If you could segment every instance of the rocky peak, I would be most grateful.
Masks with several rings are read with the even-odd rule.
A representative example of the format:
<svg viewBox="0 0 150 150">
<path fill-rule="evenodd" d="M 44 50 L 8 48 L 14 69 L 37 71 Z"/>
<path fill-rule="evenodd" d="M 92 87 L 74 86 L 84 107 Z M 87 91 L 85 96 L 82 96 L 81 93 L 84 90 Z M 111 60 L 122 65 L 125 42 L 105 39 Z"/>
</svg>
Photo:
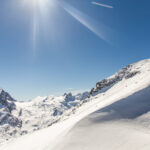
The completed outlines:
<svg viewBox="0 0 150 150">
<path fill-rule="evenodd" d="M 4 130 L 5 130 L 9 132 L 8 129 L 9 131 L 10 127 L 19 127 L 19 129 L 22 125 L 22 121 L 12 114 L 13 110 L 17 109 L 16 108 L 15 100 L 6 92 L 2 89 L 0 89 L 0 126 L 3 126 L 4 128 Z M 6 127 L 4 126 L 9 126 L 9 128 L 5 128 Z M 12 133 L 11 133 L 9 134 L 14 134 Z"/>
<path fill-rule="evenodd" d="M 75 96 L 73 96 L 71 92 L 67 94 L 65 94 L 65 100 L 66 102 L 73 101 L 75 100 Z"/>
<path fill-rule="evenodd" d="M 10 113 L 14 108 L 15 110 L 16 106 L 14 102 L 16 101 L 6 92 L 2 89 L 0 89 L 0 103 L 1 107 L 4 107 L 8 109 Z"/>
<path fill-rule="evenodd" d="M 11 101 L 15 101 L 9 94 L 2 89 L 0 89 L 0 101 L 7 101 L 7 100 Z"/>
<path fill-rule="evenodd" d="M 133 69 L 134 65 L 130 64 L 132 65 L 127 65 L 127 66 L 123 68 L 118 72 L 114 75 L 106 79 L 104 79 L 96 83 L 96 87 L 91 89 L 90 94 L 89 96 L 95 93 L 96 93 L 101 90 L 107 87 L 111 86 L 119 81 L 121 81 L 123 79 L 128 79 L 134 76 L 139 73 L 141 72 L 139 70 L 135 70 Z"/>
</svg>

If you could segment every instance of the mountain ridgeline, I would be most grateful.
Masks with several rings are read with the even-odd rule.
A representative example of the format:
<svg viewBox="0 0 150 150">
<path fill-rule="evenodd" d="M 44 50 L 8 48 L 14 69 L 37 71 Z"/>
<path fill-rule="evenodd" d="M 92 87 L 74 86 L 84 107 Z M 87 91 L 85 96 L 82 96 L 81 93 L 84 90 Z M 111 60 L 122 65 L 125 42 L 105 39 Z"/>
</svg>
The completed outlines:
<svg viewBox="0 0 150 150">
<path fill-rule="evenodd" d="M 127 66 L 123 68 L 118 72 L 112 76 L 106 79 L 100 80 L 102 81 L 97 82 L 95 87 L 91 89 L 91 91 L 89 93 L 89 98 L 91 94 L 92 95 L 93 95 L 97 93 L 103 89 L 109 87 L 118 82 L 124 79 L 128 79 L 134 76 L 139 73 L 141 72 L 138 70 L 138 68 L 135 69 L 133 64 L 129 65 L 127 65 Z"/>
</svg>

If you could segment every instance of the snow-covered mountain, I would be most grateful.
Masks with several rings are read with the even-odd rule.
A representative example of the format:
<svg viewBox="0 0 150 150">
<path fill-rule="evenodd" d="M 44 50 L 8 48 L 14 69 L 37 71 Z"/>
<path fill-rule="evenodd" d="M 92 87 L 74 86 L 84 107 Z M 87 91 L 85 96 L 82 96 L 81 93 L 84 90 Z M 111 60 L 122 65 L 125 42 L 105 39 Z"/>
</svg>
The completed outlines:
<svg viewBox="0 0 150 150">
<path fill-rule="evenodd" d="M 98 94 L 97 92 L 101 91 L 103 89 L 111 86 L 120 81 L 124 79 L 128 79 L 132 77 L 141 72 L 139 67 L 135 67 L 137 66 L 135 64 L 131 64 L 129 65 L 128 65 L 120 70 L 120 71 L 116 73 L 112 76 L 106 79 L 104 79 L 96 83 L 96 87 L 94 88 L 92 88 L 92 90 L 90 92 L 91 95 L 96 94 L 94 93 Z"/>
<path fill-rule="evenodd" d="M 7 100 L 12 103 L 13 108 L 9 113 L 15 118 L 21 121 L 21 126 L 16 125 L 11 127 L 10 131 L 15 128 L 15 134 L 9 135 L 9 131 L 0 132 L 1 139 L 5 140 L 25 134 L 26 135 L 2 146 L 0 149 L 5 150 L 34 150 L 32 149 L 41 150 L 78 150 L 82 149 L 91 150 L 89 149 L 98 150 L 100 147 L 104 150 L 109 149 L 113 150 L 114 149 L 123 150 L 132 148 L 132 150 L 142 149 L 146 150 L 150 149 L 150 135 L 149 131 L 150 117 L 150 77 L 150 58 L 127 66 L 123 68 L 118 72 L 110 77 L 97 82 L 95 87 L 91 91 L 74 95 L 70 93 L 59 96 L 38 97 L 31 101 L 27 102 L 19 102 L 12 100 Z M 11 126 L 6 122 L 2 122 L 0 127 L 3 131 L 6 125 Z M 4 109 L 0 108 L 1 114 L 5 113 Z M 3 108 L 7 108 L 8 105 L 1 104 Z M 28 145 L 25 143 L 31 143 Z M 113 140 L 113 142 L 109 141 Z M 33 134 L 26 134 L 31 133 Z"/>
<path fill-rule="evenodd" d="M 15 109 L 16 111 L 16 106 L 15 102 L 16 102 L 9 94 L 2 89 L 0 89 L 0 142 L 7 140 L 7 137 L 10 136 L 10 137 L 16 132 L 15 128 L 18 127 L 16 128 L 21 128 L 22 124 L 22 121 L 12 113 Z"/>
<path fill-rule="evenodd" d="M 13 99 L 8 93 L 1 89 L 0 92 L 0 143 L 13 138 L 16 137 L 39 130 L 40 129 L 50 126 L 55 123 L 59 121 L 63 116 L 68 116 L 74 111 L 76 107 L 86 99 L 88 95 L 88 92 L 80 93 L 77 94 L 67 93 L 61 96 L 49 96 L 41 97 L 39 96 L 34 99 L 30 101 L 24 102 L 20 102 Z"/>
</svg>

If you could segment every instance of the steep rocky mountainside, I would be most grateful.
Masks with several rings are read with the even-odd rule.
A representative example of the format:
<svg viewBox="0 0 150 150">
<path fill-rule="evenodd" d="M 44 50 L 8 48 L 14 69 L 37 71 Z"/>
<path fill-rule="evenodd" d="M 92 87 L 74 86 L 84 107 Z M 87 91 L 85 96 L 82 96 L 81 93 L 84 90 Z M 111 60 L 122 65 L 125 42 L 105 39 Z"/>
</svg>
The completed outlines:
<svg viewBox="0 0 150 150">
<path fill-rule="evenodd" d="M 21 127 L 22 122 L 20 121 L 22 120 L 20 120 L 12 114 L 12 111 L 16 110 L 16 106 L 15 101 L 8 93 L 1 89 L 0 90 L 0 125 L 2 126 L 6 124 L 8 124 L 13 127 L 16 126 Z"/>
<path fill-rule="evenodd" d="M 90 95 L 97 94 L 97 92 L 98 92 L 105 88 L 109 87 L 118 82 L 124 79 L 128 79 L 131 78 L 137 74 L 140 73 L 140 69 L 133 64 L 129 65 L 127 65 L 127 66 L 123 68 L 118 72 L 112 76 L 106 79 L 100 80 L 102 81 L 97 82 L 95 87 L 91 89 L 90 94 Z"/>
<path fill-rule="evenodd" d="M 0 89 L 0 136 L 2 140 L 7 139 L 7 137 L 12 135 L 12 134 L 16 132 L 16 129 L 14 128 L 21 128 L 22 124 L 22 121 L 12 113 L 15 109 L 16 111 L 16 106 L 15 102 L 16 102 L 9 94 L 2 89 Z"/>
</svg>

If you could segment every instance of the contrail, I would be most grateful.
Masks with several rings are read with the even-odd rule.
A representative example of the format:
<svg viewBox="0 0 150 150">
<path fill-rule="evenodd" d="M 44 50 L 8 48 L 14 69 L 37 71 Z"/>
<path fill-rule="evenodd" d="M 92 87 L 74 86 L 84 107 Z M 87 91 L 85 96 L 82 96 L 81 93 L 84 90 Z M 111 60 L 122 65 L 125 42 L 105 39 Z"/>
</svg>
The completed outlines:
<svg viewBox="0 0 150 150">
<path fill-rule="evenodd" d="M 100 24 L 95 21 L 91 18 L 77 9 L 68 4 L 63 1 L 61 1 L 60 6 L 63 6 L 61 7 L 65 9 L 63 10 L 65 10 L 73 17 L 83 25 L 95 34 L 108 43 L 111 44 L 111 41 L 109 40 L 107 35 L 112 32 L 110 28 L 102 24 Z"/>
<path fill-rule="evenodd" d="M 97 2 L 93 2 L 95 1 L 91 2 L 92 4 L 97 5 L 108 8 L 111 8 L 112 10 L 113 6 L 105 4 L 104 4 Z"/>
</svg>

